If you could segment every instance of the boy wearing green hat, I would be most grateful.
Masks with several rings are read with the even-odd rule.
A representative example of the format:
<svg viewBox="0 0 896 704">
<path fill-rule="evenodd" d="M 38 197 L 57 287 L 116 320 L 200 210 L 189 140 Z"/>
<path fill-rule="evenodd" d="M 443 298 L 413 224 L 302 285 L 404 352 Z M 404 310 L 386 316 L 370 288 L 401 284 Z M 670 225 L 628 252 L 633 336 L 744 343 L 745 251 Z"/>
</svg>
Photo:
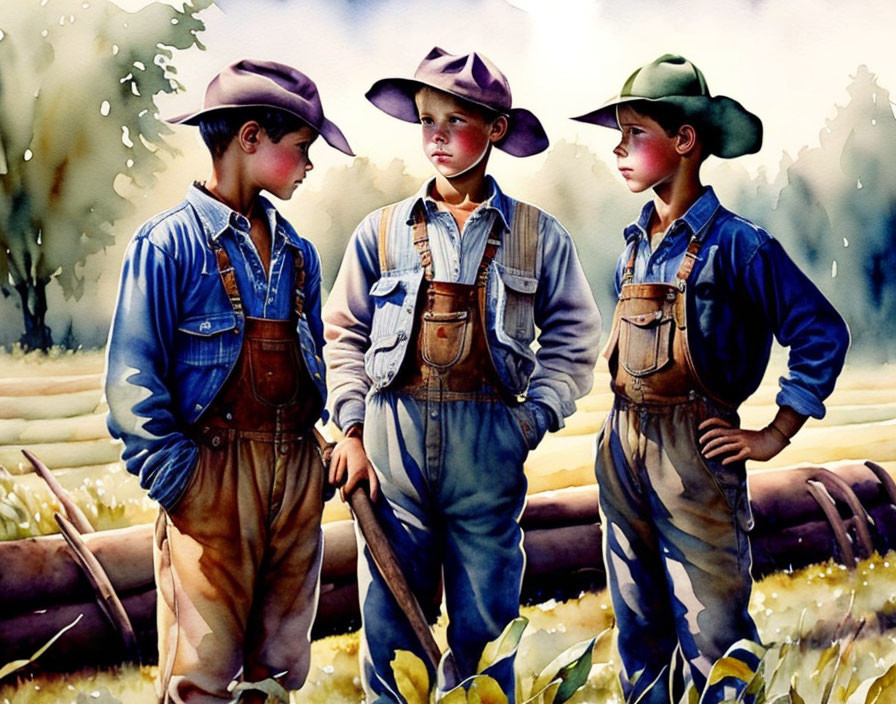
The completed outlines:
<svg viewBox="0 0 896 704">
<path fill-rule="evenodd" d="M 574 119 L 621 130 L 621 140 L 614 150 L 620 172 L 632 192 L 654 191 L 637 221 L 625 229 L 626 246 L 616 267 L 617 306 L 605 355 L 609 359 L 615 401 L 598 438 L 596 468 L 604 530 L 604 558 L 618 625 L 623 687 L 629 700 L 667 704 L 682 682 L 668 672 L 676 649 L 684 656 L 685 673 L 702 692 L 711 665 L 740 639 L 760 640 L 747 608 L 752 586 L 748 532 L 752 526 L 744 461 L 770 459 L 782 451 L 809 416 L 821 418 L 846 354 L 850 335 L 840 315 L 767 232 L 721 206 L 711 187 L 701 184 L 700 167 L 709 154 L 728 159 L 760 149 L 762 122 L 731 98 L 710 95 L 702 72 L 681 56 L 665 55 L 632 73 L 619 95 L 595 111 Z M 768 425 L 758 430 L 741 429 L 736 408 L 755 391 L 766 371 L 772 339 L 789 348 L 788 374 L 781 378 L 777 413 Z M 731 696 L 732 681 L 724 679 L 710 687 L 705 701 L 720 701 Z M 737 656 L 756 665 L 757 657 L 747 645 Z"/>
<path fill-rule="evenodd" d="M 455 56 L 435 47 L 423 60 L 412 78 L 389 78 L 376 82 L 366 97 L 386 114 L 420 126 L 424 151 L 437 173 L 417 194 L 369 214 L 355 230 L 324 312 L 329 388 L 334 420 L 347 436 L 335 449 L 330 473 L 333 484 L 347 473 L 346 493 L 363 478 L 379 489 L 378 517 L 415 594 L 428 612 L 443 590 L 448 618 L 449 665 L 442 669 L 446 688 L 475 673 L 484 646 L 518 615 L 524 560 L 519 519 L 527 493 L 523 462 L 547 430 L 557 430 L 592 384 L 600 327 L 598 312 L 570 237 L 553 216 L 506 195 L 485 171 L 493 147 L 520 158 L 543 151 L 549 143 L 539 120 L 528 110 L 512 107 L 508 80 L 488 59 L 477 53 Z M 390 664 L 397 649 L 424 653 L 365 549 L 360 551 L 358 572 L 363 623 L 362 680 L 369 701 L 401 701 Z M 513 670 L 511 657 L 489 672 L 513 699 Z"/>
</svg>

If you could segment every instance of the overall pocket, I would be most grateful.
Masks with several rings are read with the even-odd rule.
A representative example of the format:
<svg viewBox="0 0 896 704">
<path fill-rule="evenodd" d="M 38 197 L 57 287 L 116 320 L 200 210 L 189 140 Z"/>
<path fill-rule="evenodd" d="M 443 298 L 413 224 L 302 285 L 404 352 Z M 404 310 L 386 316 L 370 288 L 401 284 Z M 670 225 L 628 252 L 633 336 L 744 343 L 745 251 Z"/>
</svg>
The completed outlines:
<svg viewBox="0 0 896 704">
<path fill-rule="evenodd" d="M 466 358 L 469 354 L 472 342 L 472 336 L 469 331 L 470 327 L 470 311 L 459 311 L 442 313 L 427 311 L 423 316 L 420 334 L 422 338 L 421 352 L 423 359 L 428 365 L 438 368 L 446 369 Z"/>
<path fill-rule="evenodd" d="M 636 377 L 645 376 L 659 371 L 671 362 L 674 325 L 674 320 L 661 309 L 654 312 L 637 315 L 621 315 L 619 321 L 619 362 L 628 373 Z"/>
<path fill-rule="evenodd" d="M 245 352 L 248 356 L 248 361 L 254 397 L 260 402 L 273 407 L 286 406 L 293 402 L 298 394 L 299 382 L 298 376 L 301 363 L 298 346 L 294 341 L 286 340 L 254 339 L 247 337 L 245 341 Z"/>
</svg>

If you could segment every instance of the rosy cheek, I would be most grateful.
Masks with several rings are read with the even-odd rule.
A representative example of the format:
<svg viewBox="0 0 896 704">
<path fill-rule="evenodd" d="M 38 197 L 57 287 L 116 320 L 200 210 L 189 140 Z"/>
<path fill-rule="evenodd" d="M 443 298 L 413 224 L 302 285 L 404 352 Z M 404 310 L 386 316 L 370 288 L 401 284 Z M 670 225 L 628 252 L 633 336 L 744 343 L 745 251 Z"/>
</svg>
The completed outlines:
<svg viewBox="0 0 896 704">
<path fill-rule="evenodd" d="M 487 139 L 480 131 L 471 129 L 459 130 L 453 134 L 457 151 L 472 155 L 478 155 L 485 147 Z"/>
<path fill-rule="evenodd" d="M 296 169 L 296 160 L 288 156 L 282 155 L 273 155 L 268 162 L 269 168 L 272 176 L 279 178 L 286 178 Z"/>
</svg>

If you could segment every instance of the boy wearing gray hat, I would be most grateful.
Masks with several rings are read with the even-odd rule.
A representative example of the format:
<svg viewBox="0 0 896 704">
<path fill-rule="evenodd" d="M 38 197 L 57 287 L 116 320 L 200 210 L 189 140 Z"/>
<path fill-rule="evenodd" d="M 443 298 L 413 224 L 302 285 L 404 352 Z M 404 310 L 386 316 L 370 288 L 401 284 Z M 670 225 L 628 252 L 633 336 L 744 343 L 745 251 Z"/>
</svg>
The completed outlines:
<svg viewBox="0 0 896 704">
<path fill-rule="evenodd" d="M 615 401 L 598 439 L 596 469 L 603 519 L 605 564 L 618 625 L 623 687 L 628 701 L 668 704 L 675 674 L 667 672 L 677 649 L 685 659 L 686 672 L 708 703 L 736 698 L 744 684 L 727 677 L 705 688 L 711 665 L 739 640 L 760 641 L 747 607 L 752 587 L 748 533 L 752 525 L 744 461 L 770 459 L 782 451 L 809 416 L 820 418 L 844 361 L 850 335 L 839 314 L 768 233 L 722 207 L 712 190 L 700 183 L 700 166 L 711 153 L 726 159 L 758 151 L 762 132 L 761 121 L 732 98 L 710 95 L 702 72 L 681 56 L 665 55 L 631 74 L 620 94 L 599 109 L 574 119 L 621 130 L 621 138 L 614 150 L 620 172 L 632 192 L 654 191 L 637 221 L 625 229 L 626 244 L 616 270 L 617 307 L 605 355 L 609 361 Z M 740 429 L 737 407 L 756 390 L 766 370 L 773 337 L 790 350 L 787 375 L 781 378 L 775 418 L 761 430 Z M 742 643 L 736 656 L 755 667 L 762 650 Z"/>
<path fill-rule="evenodd" d="M 513 108 L 507 78 L 481 54 L 453 55 L 435 47 L 423 60 L 412 79 L 394 78 L 377 81 L 366 97 L 388 115 L 421 125 L 424 151 L 437 174 L 412 197 L 369 214 L 355 230 L 324 312 L 329 388 L 334 420 L 347 436 L 334 450 L 330 479 L 335 483 L 347 474 L 346 493 L 366 478 L 373 494 L 381 493 L 376 511 L 414 593 L 430 613 L 443 588 L 449 623 L 447 635 L 452 665 L 443 669 L 464 678 L 474 674 L 484 646 L 517 616 L 524 559 L 519 518 L 527 494 L 522 462 L 547 430 L 557 430 L 592 384 L 600 328 L 598 312 L 569 235 L 552 216 L 506 195 L 485 171 L 493 146 L 519 158 L 543 151 L 549 143 L 538 119 L 528 110 Z M 398 648 L 426 657 L 362 544 L 359 577 L 363 625 L 361 678 L 369 700 L 400 701 L 389 662 Z M 512 661 L 491 673 L 513 698 Z M 539 350 L 531 349 L 538 329 Z"/>
<path fill-rule="evenodd" d="M 320 263 L 314 246 L 300 236 L 260 192 L 264 190 L 288 200 L 312 167 L 308 150 L 318 135 L 345 154 L 353 155 L 341 131 L 324 116 L 315 84 L 301 72 L 279 63 L 244 60 L 227 67 L 210 82 L 201 111 L 168 120 L 197 126 L 213 157 L 209 180 L 191 185 L 183 202 L 151 219 L 136 232 L 125 254 L 117 306 L 109 338 L 106 386 L 111 434 L 124 440 L 123 460 L 159 505 L 153 558 L 158 591 L 159 695 L 163 702 L 218 702 L 235 700 L 229 686 L 235 678 L 252 683 L 275 676 L 287 690 L 301 687 L 309 667 L 309 636 L 316 608 L 322 545 L 320 525 L 324 471 L 312 428 L 323 412 L 326 397 L 320 313 Z M 258 691 L 245 694 L 242 701 L 263 701 Z"/>
</svg>

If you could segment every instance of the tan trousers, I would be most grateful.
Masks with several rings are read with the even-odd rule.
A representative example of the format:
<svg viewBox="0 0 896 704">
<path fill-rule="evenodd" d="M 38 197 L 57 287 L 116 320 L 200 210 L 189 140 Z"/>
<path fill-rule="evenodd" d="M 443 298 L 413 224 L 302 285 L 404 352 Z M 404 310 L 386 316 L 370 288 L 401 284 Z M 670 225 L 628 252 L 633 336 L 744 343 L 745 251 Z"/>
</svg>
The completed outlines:
<svg viewBox="0 0 896 704">
<path fill-rule="evenodd" d="M 322 552 L 321 514 L 323 469 L 314 437 L 286 439 L 279 441 L 252 439 L 253 433 L 218 429 L 200 447 L 200 460 L 182 500 L 168 513 L 161 509 L 155 530 L 154 565 L 158 590 L 159 672 L 160 700 L 188 704 L 235 701 L 227 686 L 235 679 L 253 683 L 272 676 L 289 691 L 302 686 L 309 670 L 310 633 L 316 609 Z"/>
</svg>

